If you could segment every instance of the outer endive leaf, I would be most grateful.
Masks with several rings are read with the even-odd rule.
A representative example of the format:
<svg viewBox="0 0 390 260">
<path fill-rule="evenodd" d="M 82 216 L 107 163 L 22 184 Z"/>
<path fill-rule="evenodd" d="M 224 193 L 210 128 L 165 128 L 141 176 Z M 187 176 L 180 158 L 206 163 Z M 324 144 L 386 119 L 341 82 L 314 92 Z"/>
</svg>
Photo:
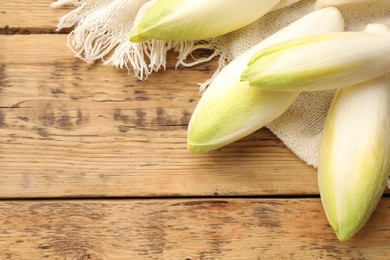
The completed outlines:
<svg viewBox="0 0 390 260">
<path fill-rule="evenodd" d="M 245 26 L 255 21 L 267 13 L 281 1 L 279 0 L 211 0 L 157 0 L 157 2 L 150 8 L 132 34 L 130 38 L 131 42 L 139 42 L 150 39 L 165 40 L 199 40 L 218 36 L 235 30 Z"/>
<path fill-rule="evenodd" d="M 318 181 L 323 204 L 329 221 L 340 241 L 346 241 L 362 228 L 377 205 L 385 187 L 390 166 L 390 93 L 389 74 L 379 78 L 351 87 L 339 90 L 333 102 L 327 119 L 321 148 L 318 172 Z"/>
<path fill-rule="evenodd" d="M 191 118 L 188 129 L 188 147 L 190 151 L 198 153 L 207 152 L 216 149 L 233 142 L 251 133 L 264 126 L 276 118 L 288 108 L 296 99 L 299 93 L 289 92 L 285 92 L 265 91 L 258 88 L 250 87 L 247 82 L 240 82 L 240 74 L 245 69 L 250 57 L 260 50 L 275 43 L 313 34 L 334 31 L 339 31 L 343 30 L 344 26 L 343 18 L 338 10 L 334 8 L 326 8 L 311 13 L 288 26 L 247 51 L 234 60 L 222 70 L 205 92 L 198 104 Z"/>
<path fill-rule="evenodd" d="M 259 52 L 253 56 L 248 65 L 247 70 L 242 74 L 241 81 L 249 81 L 249 85 L 268 90 L 289 91 L 315 91 L 342 87 L 348 86 L 372 79 L 390 71 L 390 33 L 374 34 L 363 32 L 340 32 L 338 33 L 330 33 L 300 38 L 271 46 Z"/>
</svg>

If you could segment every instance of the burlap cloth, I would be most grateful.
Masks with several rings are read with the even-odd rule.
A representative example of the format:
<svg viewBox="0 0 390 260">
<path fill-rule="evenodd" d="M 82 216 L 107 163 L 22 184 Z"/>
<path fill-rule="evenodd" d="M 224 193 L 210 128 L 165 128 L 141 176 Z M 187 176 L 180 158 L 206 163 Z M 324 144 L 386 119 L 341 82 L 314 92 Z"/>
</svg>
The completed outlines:
<svg viewBox="0 0 390 260">
<path fill-rule="evenodd" d="M 140 19 L 147 9 L 154 1 L 142 0 L 57 0 L 52 7 L 60 7 L 67 4 L 72 4 L 78 7 L 61 19 L 58 25 L 59 30 L 66 27 L 75 27 L 69 37 L 68 45 L 74 52 L 76 56 L 90 63 L 100 59 L 119 68 L 127 68 L 141 79 L 146 79 L 149 74 L 160 69 L 165 69 L 167 51 L 172 49 L 178 52 L 178 66 L 193 66 L 199 63 L 207 61 L 218 55 L 220 66 L 216 73 L 227 63 L 263 39 L 313 10 L 328 6 L 336 6 L 344 16 L 347 31 L 361 31 L 369 23 L 375 22 L 390 25 L 390 1 L 382 0 L 283 0 L 276 6 L 274 10 L 254 23 L 246 27 L 218 38 L 195 42 L 174 42 L 152 41 L 141 44 L 134 44 L 129 42 L 128 38 L 134 26 Z M 299 157 L 309 165 L 317 167 L 319 146 L 324 122 L 334 91 L 302 93 L 296 102 L 281 116 L 267 126 L 276 135 Z M 195 59 L 192 63 L 185 62 L 192 52 L 199 48 L 213 49 L 214 53 L 208 57 L 199 60 Z M 211 79 L 202 85 L 202 89 L 209 84 Z M 106 56 L 111 52 L 115 53 L 109 57 Z"/>
</svg>

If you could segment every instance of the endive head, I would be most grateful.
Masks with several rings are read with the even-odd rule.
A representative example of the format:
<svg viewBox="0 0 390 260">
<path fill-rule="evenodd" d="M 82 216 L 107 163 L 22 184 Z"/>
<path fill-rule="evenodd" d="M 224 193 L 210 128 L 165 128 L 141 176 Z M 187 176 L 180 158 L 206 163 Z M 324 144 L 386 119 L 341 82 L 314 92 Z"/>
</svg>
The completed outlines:
<svg viewBox="0 0 390 260">
<path fill-rule="evenodd" d="M 390 139 L 389 135 L 390 127 L 390 87 L 389 76 L 388 75 L 347 88 L 339 90 L 331 106 L 326 122 L 321 147 L 318 171 L 318 181 L 322 202 L 329 221 L 340 241 L 346 241 L 359 231 L 363 227 L 378 204 L 385 187 L 390 167 Z"/>
<path fill-rule="evenodd" d="M 264 40 L 242 54 L 226 66 L 216 77 L 206 91 L 197 105 L 189 123 L 187 143 L 190 151 L 197 153 L 207 152 L 216 149 L 233 142 L 257 130 L 276 118 L 288 108 L 292 104 L 299 94 L 299 92 L 284 92 L 268 91 L 257 88 L 250 87 L 247 82 L 240 82 L 240 74 L 245 68 L 252 55 L 258 51 L 274 43 L 321 32 L 342 31 L 344 27 L 343 19 L 340 12 L 334 8 L 326 8 L 311 13 L 294 22 L 273 35 Z"/>
<path fill-rule="evenodd" d="M 354 84 L 374 78 L 390 70 L 390 33 L 378 34 L 371 34 L 363 32 L 344 32 L 340 33 L 332 33 L 316 35 L 285 42 L 271 46 L 259 52 L 253 56 L 248 65 L 248 68 L 241 74 L 241 81 L 247 81 L 252 86 L 264 89 L 282 91 L 313 91 L 337 88 Z"/>
<path fill-rule="evenodd" d="M 220 89 L 223 91 L 216 91 L 210 90 L 203 96 L 192 116 L 189 124 L 187 144 L 190 151 L 196 153 L 203 153 L 220 148 L 241 138 L 259 129 L 280 115 L 295 101 L 299 94 L 295 92 L 283 92 L 265 91 L 253 88 L 246 84 L 238 81 L 232 84 L 228 82 L 227 78 L 222 86 L 222 90 L 218 85 L 215 89 Z"/>
<path fill-rule="evenodd" d="M 372 80 L 338 90 L 332 103 L 327 116 L 320 150 L 320 158 L 318 170 L 318 182 L 322 201 L 328 219 L 340 241 L 346 241 L 359 231 L 365 224 L 376 207 L 384 190 L 389 172 L 390 166 L 390 84 L 389 73 Z M 367 27 L 369 31 L 378 34 L 381 29 L 379 25 Z"/>
<path fill-rule="evenodd" d="M 281 0 L 215 0 L 211 1 L 207 0 L 157 0 L 155 4 L 149 9 L 139 24 L 134 30 L 129 39 L 133 42 L 140 42 L 151 39 L 164 40 L 199 40 L 218 36 L 235 30 L 245 26 L 255 21 L 270 11 Z"/>
</svg>

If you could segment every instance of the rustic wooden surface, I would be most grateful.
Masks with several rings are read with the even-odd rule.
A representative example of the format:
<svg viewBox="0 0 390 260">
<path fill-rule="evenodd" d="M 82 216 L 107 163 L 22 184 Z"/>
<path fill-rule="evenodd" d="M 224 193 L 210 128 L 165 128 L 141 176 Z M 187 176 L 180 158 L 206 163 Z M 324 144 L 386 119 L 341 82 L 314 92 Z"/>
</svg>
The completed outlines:
<svg viewBox="0 0 390 260">
<path fill-rule="evenodd" d="M 46 35 L 42 44 L 43 35 L 2 35 L 0 39 L 4 82 L 1 91 L 1 120 L 0 137 L 2 141 L 2 163 L 0 167 L 3 177 L 0 187 L 0 195 L 4 197 L 117 196 L 146 196 L 155 195 L 164 196 L 181 195 L 192 196 L 215 195 L 300 194 L 318 194 L 314 169 L 303 164 L 278 140 L 265 129 L 220 151 L 204 155 L 194 155 L 186 150 L 186 127 L 192 111 L 199 97 L 197 82 L 207 79 L 212 74 L 213 63 L 186 70 L 174 71 L 172 61 L 166 72 L 155 74 L 143 83 L 124 72 L 100 65 L 91 66 L 75 59 L 65 45 L 66 35 Z"/>
<path fill-rule="evenodd" d="M 262 199 L 194 200 L 171 199 L 169 200 L 122 200 L 44 201 L 8 201 L 0 204 L 0 243 L 7 248 L 0 253 L 0 259 L 162 259 L 330 259 L 387 259 L 390 254 L 389 238 L 390 234 L 382 231 L 390 228 L 390 200 L 386 199 L 380 204 L 378 210 L 360 234 L 349 241 L 342 244 L 334 240 L 334 236 L 323 216 L 322 206 L 318 199 Z"/>
<path fill-rule="evenodd" d="M 200 96 L 197 85 L 211 76 L 216 66 L 215 61 L 192 68 L 180 68 L 174 71 L 175 53 L 170 53 L 167 71 L 154 74 L 146 81 L 142 82 L 124 72 L 100 64 L 88 65 L 74 58 L 66 46 L 66 33 L 55 34 L 56 21 L 71 8 L 51 10 L 49 0 L 27 1 L 2 0 L 0 7 L 0 259 L 273 259 L 388 259 L 390 254 L 390 200 L 386 194 L 367 226 L 351 241 L 341 244 L 337 242 L 323 212 L 318 193 L 315 170 L 299 160 L 268 130 L 262 129 L 238 142 L 206 155 L 193 155 L 186 150 L 186 128 L 192 112 Z"/>
</svg>

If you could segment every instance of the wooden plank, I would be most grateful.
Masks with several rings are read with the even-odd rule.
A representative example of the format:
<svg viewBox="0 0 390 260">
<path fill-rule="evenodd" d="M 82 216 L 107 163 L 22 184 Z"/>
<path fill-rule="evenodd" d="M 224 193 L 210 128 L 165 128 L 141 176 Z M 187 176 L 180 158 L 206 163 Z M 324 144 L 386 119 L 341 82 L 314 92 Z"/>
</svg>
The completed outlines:
<svg viewBox="0 0 390 260">
<path fill-rule="evenodd" d="M 338 242 L 327 222 L 319 199 L 287 199 L 273 200 L 263 199 L 241 200 L 136 200 L 90 201 L 3 201 L 0 205 L 0 259 L 7 259 L 192 259 L 371 259 L 388 259 L 390 254 L 390 198 L 384 198 L 368 223 L 354 238 L 344 243 Z"/>
<path fill-rule="evenodd" d="M 212 75 L 215 62 L 193 68 L 174 71 L 174 54 L 170 55 L 167 71 L 152 75 L 147 81 L 141 82 L 124 72 L 99 64 L 92 66 L 74 58 L 65 45 L 66 35 L 14 35 L 0 37 L 0 65 L 1 71 L 0 96 L 0 166 L 1 177 L 0 197 L 56 197 L 103 196 L 184 196 L 306 194 L 318 194 L 315 170 L 299 160 L 274 136 L 267 130 L 261 130 L 219 151 L 203 155 L 194 155 L 186 150 L 186 126 L 199 97 L 197 83 L 205 80 Z"/>
<path fill-rule="evenodd" d="M 16 1 L 8 0 L 2 0 L 0 3 L 0 32 L 9 34 L 20 33 L 24 34 L 33 33 L 51 32 L 55 30 L 59 18 L 73 9 L 71 5 L 60 9 L 54 9 L 49 6 L 55 1 L 49 0 L 37 0 L 33 1 L 21 0 Z"/>
</svg>

